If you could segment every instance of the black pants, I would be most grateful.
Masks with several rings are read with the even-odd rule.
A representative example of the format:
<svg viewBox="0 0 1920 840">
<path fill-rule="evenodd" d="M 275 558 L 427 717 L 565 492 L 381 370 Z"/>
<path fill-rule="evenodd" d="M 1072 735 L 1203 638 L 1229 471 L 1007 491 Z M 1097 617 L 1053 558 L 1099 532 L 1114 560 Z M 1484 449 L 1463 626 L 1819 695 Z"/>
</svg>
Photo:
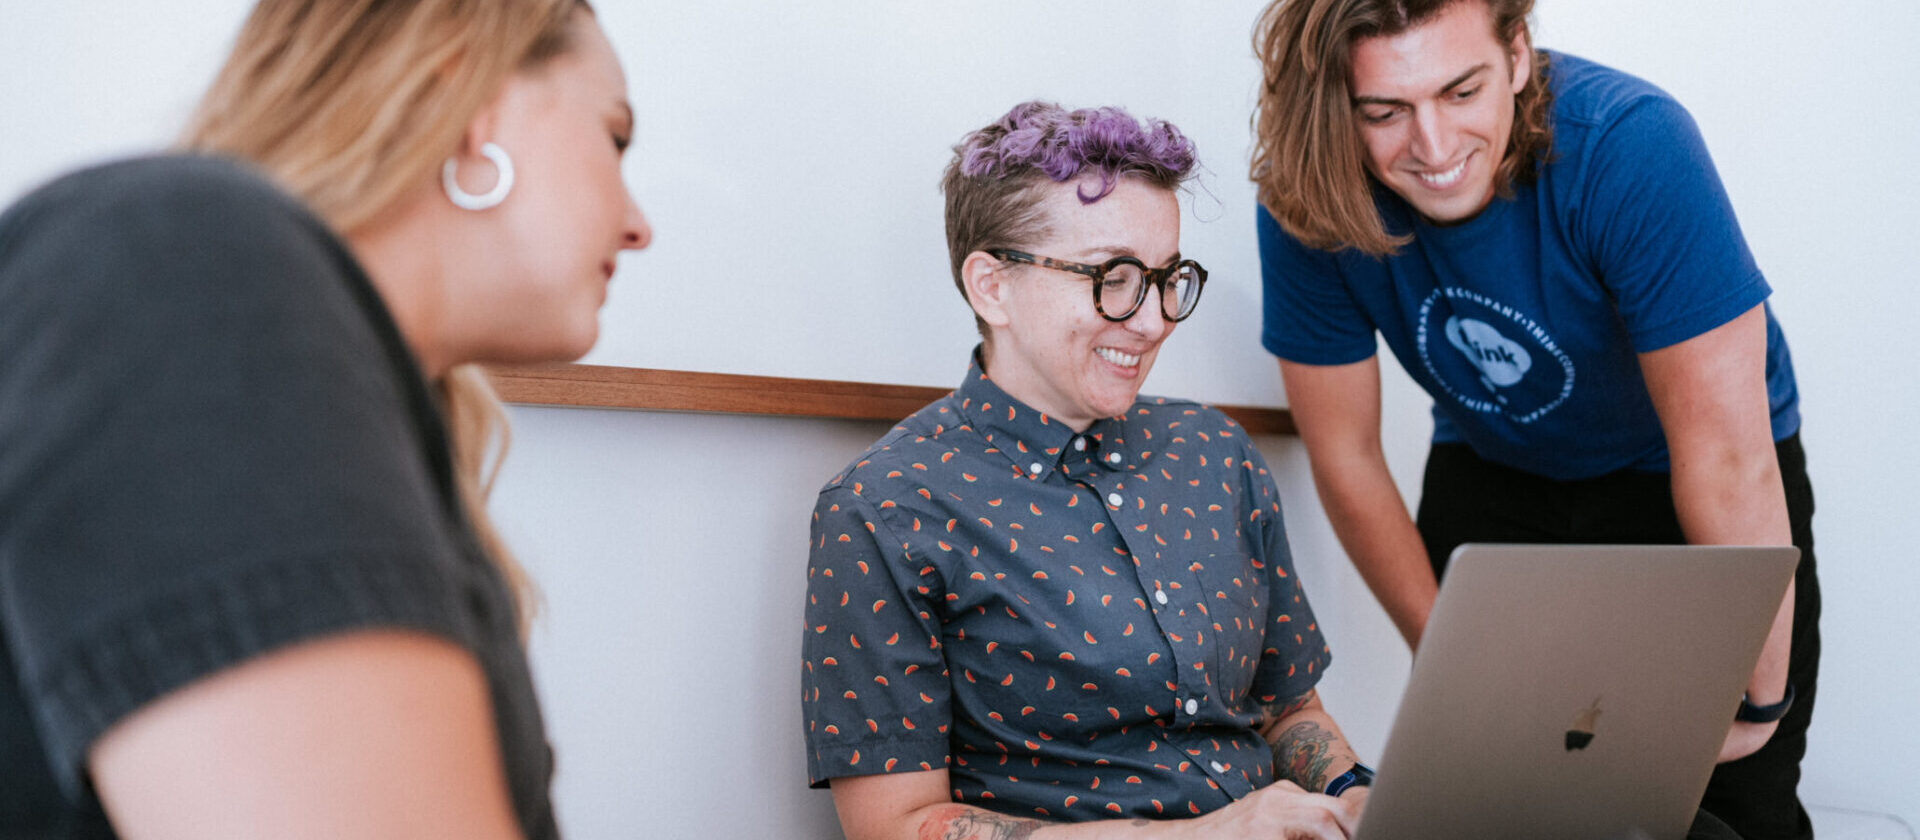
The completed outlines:
<svg viewBox="0 0 1920 840">
<path fill-rule="evenodd" d="M 1624 471 L 1586 480 L 1556 481 L 1485 461 L 1463 444 L 1437 444 L 1429 453 L 1417 522 L 1437 576 L 1443 573 L 1452 549 L 1465 542 L 1521 543 L 1676 544 L 1685 543 L 1674 508 L 1669 474 Z M 1796 793 L 1815 697 L 1820 643 L 1817 625 L 1820 603 L 1811 529 L 1814 501 L 1798 434 L 1776 444 L 1794 543 L 1803 552 L 1797 569 L 1789 675 L 1797 700 L 1773 737 L 1755 755 L 1716 766 L 1701 806 L 1748 840 L 1811 840 L 1813 826 Z"/>
</svg>

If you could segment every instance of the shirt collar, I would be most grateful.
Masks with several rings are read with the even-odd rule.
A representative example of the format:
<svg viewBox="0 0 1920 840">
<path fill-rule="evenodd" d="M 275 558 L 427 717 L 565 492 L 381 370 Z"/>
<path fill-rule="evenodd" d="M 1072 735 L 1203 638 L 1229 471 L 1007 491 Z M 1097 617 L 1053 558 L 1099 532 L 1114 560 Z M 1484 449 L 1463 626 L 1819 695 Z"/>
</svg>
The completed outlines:
<svg viewBox="0 0 1920 840">
<path fill-rule="evenodd" d="M 1123 416 L 1096 420 L 1083 435 L 1009 395 L 988 377 L 980 360 L 981 348 L 976 346 L 965 378 L 954 394 L 961 417 L 1014 465 L 1015 469 L 1030 479 L 1039 479 L 1069 458 L 1092 460 L 1111 471 L 1133 470 L 1143 457 L 1138 445 L 1128 446 L 1128 419 Z M 1073 446 L 1078 438 L 1085 438 L 1084 450 Z"/>
</svg>

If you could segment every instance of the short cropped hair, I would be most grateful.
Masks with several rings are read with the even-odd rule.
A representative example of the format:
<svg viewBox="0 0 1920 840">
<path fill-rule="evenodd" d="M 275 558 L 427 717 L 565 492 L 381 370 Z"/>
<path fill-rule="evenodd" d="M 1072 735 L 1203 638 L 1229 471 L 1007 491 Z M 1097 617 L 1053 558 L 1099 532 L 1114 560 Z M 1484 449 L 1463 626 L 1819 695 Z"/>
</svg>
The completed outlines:
<svg viewBox="0 0 1920 840">
<path fill-rule="evenodd" d="M 1353 44 L 1367 38 L 1396 35 L 1420 25 L 1458 2 L 1485 2 L 1491 14 L 1495 36 L 1505 45 L 1525 30 L 1534 0 L 1273 0 L 1255 26 L 1254 47 L 1263 64 L 1263 81 L 1255 118 L 1255 145 L 1250 170 L 1259 200 L 1287 232 L 1308 247 L 1331 251 L 1350 248 L 1376 256 L 1391 255 L 1410 238 L 1387 233 L 1373 200 L 1373 183 L 1367 171 L 1348 80 Z M 1514 126 L 1495 181 L 1499 196 L 1511 197 L 1513 182 L 1532 183 L 1549 154 L 1552 140 L 1547 56 L 1535 49 L 1529 80 L 1516 97 Z"/>
<path fill-rule="evenodd" d="M 1193 142 L 1167 121 L 1152 119 L 1138 121 L 1121 108 L 1105 107 L 1069 111 L 1054 103 L 1032 101 L 1019 104 L 994 123 L 966 135 L 956 147 L 940 183 L 945 199 L 945 223 L 954 283 L 965 297 L 962 267 L 969 253 L 995 248 L 1026 246 L 1050 233 L 1041 201 L 1047 185 L 1068 182 L 1087 173 L 1099 174 L 1098 190 L 1079 187 L 1078 197 L 1086 205 L 1109 195 L 1121 177 L 1136 177 L 1155 187 L 1176 190 L 1193 174 L 1197 161 Z"/>
</svg>

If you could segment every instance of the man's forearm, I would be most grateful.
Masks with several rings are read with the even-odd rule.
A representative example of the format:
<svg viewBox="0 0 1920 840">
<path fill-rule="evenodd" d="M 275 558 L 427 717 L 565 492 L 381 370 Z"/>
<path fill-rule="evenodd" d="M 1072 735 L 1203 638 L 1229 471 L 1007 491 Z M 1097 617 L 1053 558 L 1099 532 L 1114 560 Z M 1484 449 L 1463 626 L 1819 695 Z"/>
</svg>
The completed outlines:
<svg viewBox="0 0 1920 840">
<path fill-rule="evenodd" d="M 1049 824 L 1038 820 L 1013 817 L 966 805 L 947 805 L 933 809 L 919 825 L 918 840 L 1025 840 Z"/>
<path fill-rule="evenodd" d="M 1310 692 L 1282 707 L 1268 708 L 1269 723 L 1262 728 L 1262 736 L 1269 742 L 1273 756 L 1275 777 L 1292 782 L 1308 792 L 1322 792 L 1331 780 L 1357 763 L 1357 757 L 1334 722 L 1321 705 L 1315 692 Z"/>
<path fill-rule="evenodd" d="M 1381 415 L 1378 360 L 1371 358 L 1353 364 L 1325 366 L 1280 362 L 1287 398 L 1307 453 L 1316 489 L 1341 545 L 1411 648 L 1417 646 L 1438 588 L 1423 543 L 1388 468 L 1380 441 Z"/>
<path fill-rule="evenodd" d="M 1755 452 L 1717 452 L 1711 457 L 1676 452 L 1673 465 L 1673 491 L 1676 513 L 1689 544 L 1791 545 L 1791 530 L 1784 502 L 1784 494 L 1772 446 L 1754 446 Z M 1792 622 L 1796 588 L 1790 580 L 1745 689 L 1751 701 L 1758 705 L 1772 705 L 1785 697 L 1791 652 Z M 1771 736 L 1778 723 L 1759 724 L 1735 722 L 1720 753 L 1721 762 L 1741 758 L 1758 750 Z"/>
<path fill-rule="evenodd" d="M 1791 533 L 1781 480 L 1772 447 L 1756 452 L 1720 452 L 1714 457 L 1677 457 L 1672 471 L 1676 513 L 1689 544 L 1757 545 L 1791 545 Z M 1790 582 L 1748 686 L 1754 700 L 1765 703 L 1778 700 L 1784 693 L 1790 645 L 1794 586 Z"/>
<path fill-rule="evenodd" d="M 1790 663 L 1793 612 L 1796 594 L 1796 585 L 1790 581 L 1782 603 L 1778 609 L 1747 689 L 1751 700 L 1757 705 L 1771 705 L 1784 698 Z"/>
<path fill-rule="evenodd" d="M 1325 510 L 1343 549 L 1411 649 L 1417 647 L 1437 593 L 1437 582 L 1419 534 L 1383 461 L 1357 464 L 1314 463 L 1315 482 Z"/>
<path fill-rule="evenodd" d="M 1068 823 L 1004 814 L 951 800 L 952 784 L 945 770 L 835 778 L 832 788 L 836 808 L 847 840 L 1068 840 L 1185 840 L 1192 832 L 1183 830 L 1190 820 L 1154 821 L 1143 819 L 1118 819 L 1077 823 Z"/>
<path fill-rule="evenodd" d="M 1010 816 L 967 805 L 949 804 L 931 808 L 918 825 L 916 840 L 1057 840 L 1107 838 L 1151 838 L 1155 826 L 1165 826 L 1146 819 L 1100 821 L 1074 824 L 1052 823 L 1034 819 Z"/>
<path fill-rule="evenodd" d="M 1276 776 L 1293 782 L 1309 792 L 1323 791 L 1332 780 L 1357 760 L 1333 733 L 1311 720 L 1305 720 L 1286 729 L 1272 745 Z"/>
<path fill-rule="evenodd" d="M 1641 354 L 1642 371 L 1668 442 L 1675 512 L 1687 543 L 1706 545 L 1792 545 L 1792 536 L 1770 418 L 1765 372 L 1767 324 L 1764 308 L 1757 305 L 1732 321 L 1675 345 Z M 1783 691 L 1790 634 L 1792 589 L 1778 612 L 1755 675 L 1756 700 Z"/>
</svg>

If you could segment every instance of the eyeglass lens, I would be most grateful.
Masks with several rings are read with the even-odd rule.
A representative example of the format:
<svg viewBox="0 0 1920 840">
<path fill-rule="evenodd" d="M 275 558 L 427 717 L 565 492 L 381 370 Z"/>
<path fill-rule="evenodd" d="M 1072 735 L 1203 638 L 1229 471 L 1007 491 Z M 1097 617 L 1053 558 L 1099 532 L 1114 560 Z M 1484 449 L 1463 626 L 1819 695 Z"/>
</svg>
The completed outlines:
<svg viewBox="0 0 1920 840">
<path fill-rule="evenodd" d="M 1127 263 L 1122 263 L 1109 269 L 1098 283 L 1100 309 L 1112 317 L 1129 317 L 1144 298 L 1145 273 L 1140 267 Z M 1182 319 L 1192 312 L 1198 300 L 1200 286 L 1194 266 L 1182 263 L 1166 281 L 1161 297 L 1161 305 L 1164 316 L 1171 320 Z"/>
</svg>

